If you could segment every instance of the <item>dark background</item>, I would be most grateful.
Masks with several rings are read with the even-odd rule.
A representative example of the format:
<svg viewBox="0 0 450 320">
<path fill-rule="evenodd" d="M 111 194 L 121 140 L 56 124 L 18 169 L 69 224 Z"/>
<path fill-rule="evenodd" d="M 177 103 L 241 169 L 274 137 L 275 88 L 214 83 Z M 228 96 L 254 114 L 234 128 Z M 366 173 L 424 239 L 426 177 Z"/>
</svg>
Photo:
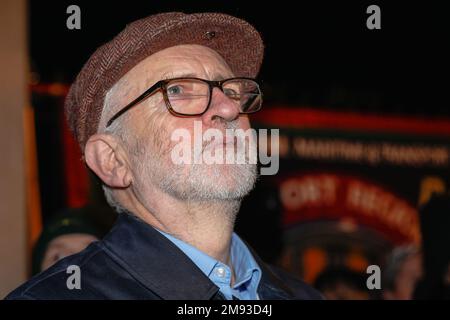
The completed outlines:
<svg viewBox="0 0 450 320">
<path fill-rule="evenodd" d="M 96 48 L 111 39 L 130 22 L 154 13 L 169 11 L 198 12 L 224 12 L 246 19 L 261 32 L 266 46 L 266 54 L 260 77 L 265 89 L 266 106 L 276 103 L 287 105 L 303 105 L 325 108 L 334 108 L 373 112 L 435 116 L 449 115 L 448 100 L 448 48 L 449 30 L 444 1 L 415 2 L 405 1 L 239 1 L 232 0 L 221 1 L 29 1 L 30 25 L 30 50 L 33 68 L 43 82 L 58 81 L 70 83 Z M 81 30 L 67 30 L 66 25 L 66 7 L 76 3 L 81 9 Z M 382 30 L 366 29 L 367 7 L 372 4 L 380 5 Z"/>
</svg>

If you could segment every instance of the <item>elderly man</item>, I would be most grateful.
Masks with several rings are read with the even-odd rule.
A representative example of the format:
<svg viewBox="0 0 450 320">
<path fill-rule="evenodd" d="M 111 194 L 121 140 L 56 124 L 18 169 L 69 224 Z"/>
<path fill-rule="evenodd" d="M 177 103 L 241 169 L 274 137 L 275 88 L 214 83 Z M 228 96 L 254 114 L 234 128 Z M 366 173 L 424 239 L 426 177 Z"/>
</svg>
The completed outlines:
<svg viewBox="0 0 450 320">
<path fill-rule="evenodd" d="M 208 13 L 201 14 L 165 13 L 148 17 L 131 24 L 114 39 L 97 50 L 88 61 L 72 86 L 66 101 L 67 118 L 83 151 L 86 164 L 102 180 L 108 202 L 120 212 L 116 225 L 104 239 L 91 245 L 81 253 L 65 258 L 9 295 L 11 299 L 318 299 L 321 295 L 302 282 L 264 263 L 232 230 L 242 198 L 252 189 L 256 179 L 256 165 L 250 161 L 221 163 L 179 162 L 173 152 L 175 145 L 190 153 L 192 159 L 224 150 L 229 153 L 245 153 L 248 161 L 249 148 L 238 143 L 236 137 L 202 141 L 199 148 L 193 148 L 190 139 L 179 142 L 173 139 L 174 132 L 194 134 L 199 125 L 203 133 L 211 128 L 224 134 L 229 130 L 250 128 L 247 114 L 261 109 L 261 94 L 258 84 L 252 79 L 257 75 L 263 56 L 263 44 L 258 32 L 246 22 L 228 15 Z"/>
</svg>

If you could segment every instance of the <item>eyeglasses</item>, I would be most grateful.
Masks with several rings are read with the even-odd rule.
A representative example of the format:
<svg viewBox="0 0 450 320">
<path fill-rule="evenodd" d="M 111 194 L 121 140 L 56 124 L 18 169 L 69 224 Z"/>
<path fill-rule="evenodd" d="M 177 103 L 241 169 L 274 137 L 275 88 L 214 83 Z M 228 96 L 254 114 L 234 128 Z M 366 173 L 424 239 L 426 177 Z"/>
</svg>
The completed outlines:
<svg viewBox="0 0 450 320">
<path fill-rule="evenodd" d="M 210 106 L 213 89 L 217 87 L 228 97 L 230 101 L 236 105 L 239 109 L 239 114 L 247 114 L 256 112 L 260 110 L 262 105 L 262 94 L 258 84 L 254 79 L 248 78 L 232 78 L 219 81 L 213 81 L 197 78 L 176 78 L 159 81 L 139 96 L 118 112 L 107 122 L 106 127 L 108 127 L 118 118 L 126 112 L 159 90 L 162 91 L 165 103 L 168 110 L 175 116 L 188 117 L 199 116 L 205 113 Z"/>
</svg>

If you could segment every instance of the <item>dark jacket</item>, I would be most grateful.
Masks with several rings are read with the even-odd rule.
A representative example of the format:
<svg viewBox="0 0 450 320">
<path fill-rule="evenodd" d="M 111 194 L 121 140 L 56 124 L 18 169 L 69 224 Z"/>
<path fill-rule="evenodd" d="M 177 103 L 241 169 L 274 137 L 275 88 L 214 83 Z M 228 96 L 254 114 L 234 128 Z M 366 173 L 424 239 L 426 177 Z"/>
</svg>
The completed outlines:
<svg viewBox="0 0 450 320">
<path fill-rule="evenodd" d="M 201 300 L 216 299 L 223 299 L 223 295 L 219 293 L 219 288 L 211 282 L 189 258 L 169 240 L 149 225 L 135 217 L 127 214 L 120 214 L 117 222 L 108 235 L 102 241 L 94 242 L 82 252 L 63 259 L 45 271 L 39 274 L 9 294 L 5 299 L 181 299 L 197 299 Z M 254 252 L 252 252 L 262 271 L 262 277 L 258 289 L 258 293 L 261 299 L 322 299 L 319 293 L 301 281 L 297 280 L 283 272 L 262 262 Z M 80 267 L 81 289 L 68 289 L 67 280 L 73 274 L 67 272 L 69 265 L 76 265 Z"/>
</svg>

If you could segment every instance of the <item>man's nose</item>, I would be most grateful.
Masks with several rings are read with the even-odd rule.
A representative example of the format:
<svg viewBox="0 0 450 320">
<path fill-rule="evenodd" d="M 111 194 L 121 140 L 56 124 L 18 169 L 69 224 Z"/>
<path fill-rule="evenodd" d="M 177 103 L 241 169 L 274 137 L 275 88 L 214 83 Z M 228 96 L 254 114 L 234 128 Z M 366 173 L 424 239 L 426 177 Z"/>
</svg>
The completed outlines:
<svg viewBox="0 0 450 320">
<path fill-rule="evenodd" d="M 232 100 L 228 97 L 218 88 L 213 88 L 212 95 L 210 105 L 208 109 L 203 116 L 203 121 L 212 124 L 217 121 L 224 121 L 228 122 L 231 121 L 236 120 L 239 116 L 240 111 L 238 103 Z"/>
</svg>

